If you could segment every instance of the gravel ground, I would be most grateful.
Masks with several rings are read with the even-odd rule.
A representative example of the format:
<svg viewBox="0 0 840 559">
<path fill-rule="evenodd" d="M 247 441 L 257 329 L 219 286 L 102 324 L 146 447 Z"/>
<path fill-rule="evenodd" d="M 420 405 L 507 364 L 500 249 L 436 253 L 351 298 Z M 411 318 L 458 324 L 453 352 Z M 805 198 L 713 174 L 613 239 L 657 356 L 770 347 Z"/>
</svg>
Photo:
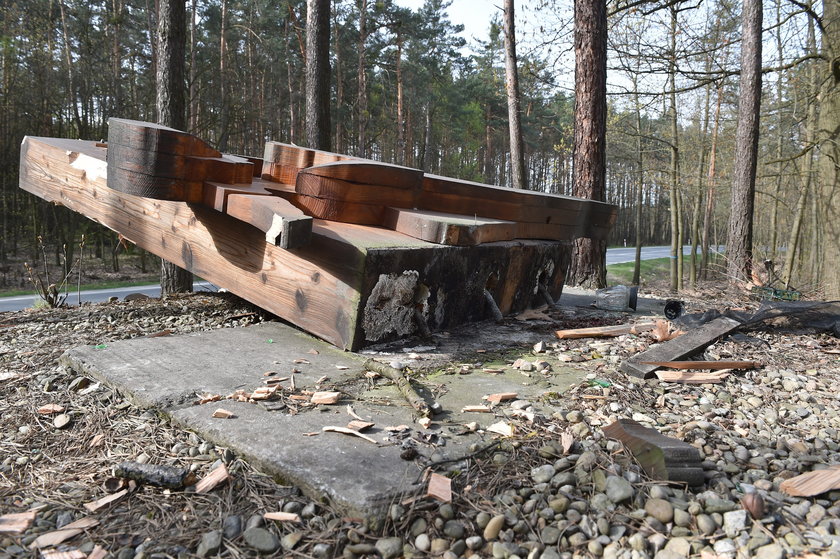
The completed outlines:
<svg viewBox="0 0 840 559">
<path fill-rule="evenodd" d="M 104 552 L 120 559 L 273 555 L 308 557 L 487 557 L 502 558 L 608 557 L 612 558 L 755 557 L 766 559 L 814 555 L 840 558 L 840 489 L 811 498 L 791 497 L 779 491 L 781 481 L 840 461 L 838 434 L 840 427 L 840 342 L 830 334 L 755 329 L 709 347 L 706 358 L 760 361 L 762 368 L 735 372 L 719 385 L 684 385 L 634 379 L 618 372 L 619 362 L 655 342 L 647 335 L 628 335 L 613 339 L 557 341 L 550 335 L 554 329 L 621 322 L 623 315 L 583 316 L 576 311 L 550 311 L 548 320 L 509 323 L 512 330 L 528 330 L 532 342 L 513 351 L 500 340 L 498 348 L 511 363 L 516 357 L 581 368 L 582 383 L 563 395 L 547 394 L 538 401 L 503 402 L 493 409 L 497 416 L 515 427 L 516 435 L 462 463 L 434 465 L 433 469 L 452 478 L 453 500 L 450 504 L 417 497 L 393 504 L 380 522 L 350 517 L 262 474 L 232 453 L 172 426 L 155 413 L 134 408 L 114 391 L 58 367 L 58 358 L 67 348 L 169 331 L 173 334 L 224 327 L 239 327 L 266 319 L 259 310 L 227 295 L 194 295 L 158 300 L 0 314 L 0 515 L 37 510 L 35 523 L 21 534 L 3 534 L 0 520 L 0 558 L 38 556 L 29 546 L 38 536 L 88 516 L 100 522 L 41 554 L 63 551 L 66 559 Z M 601 429 L 619 418 L 630 418 L 696 446 L 703 459 L 706 485 L 694 488 L 648 480 L 618 442 L 606 438 Z M 89 514 L 83 505 L 107 495 L 114 465 L 125 460 L 184 466 L 202 477 L 223 462 L 232 474 L 229 482 L 206 494 L 143 485 L 115 505 Z M 271 511 L 298 513 L 299 523 L 265 521 L 261 514 Z M 765 506 L 750 505 L 755 518 L 740 503 L 745 493 L 760 494 Z M 49 414 L 37 411 L 49 403 L 64 408 Z M 532 345 L 544 341 L 544 350 L 535 356 Z M 467 373 L 461 365 L 452 368 L 451 374 Z M 468 361 L 482 360 L 481 353 L 465 357 Z"/>
</svg>

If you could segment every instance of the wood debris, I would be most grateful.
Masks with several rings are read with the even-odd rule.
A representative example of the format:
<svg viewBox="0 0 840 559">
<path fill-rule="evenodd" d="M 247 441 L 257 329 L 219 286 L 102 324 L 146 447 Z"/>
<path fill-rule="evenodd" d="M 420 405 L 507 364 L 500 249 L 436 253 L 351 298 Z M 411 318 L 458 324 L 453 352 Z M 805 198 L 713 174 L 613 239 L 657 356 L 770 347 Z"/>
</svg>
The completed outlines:
<svg viewBox="0 0 840 559">
<path fill-rule="evenodd" d="M 43 415 L 47 415 L 64 412 L 65 408 L 61 404 L 50 403 L 42 406 L 38 408 L 37 412 Z"/>
<path fill-rule="evenodd" d="M 811 471 L 783 481 L 780 486 L 781 491 L 791 496 L 810 497 L 840 488 L 840 465 L 836 465 L 823 469 Z"/>
<path fill-rule="evenodd" d="M 341 395 L 341 392 L 327 391 L 321 391 L 313 393 L 311 397 L 310 402 L 314 404 L 320 404 L 329 405 L 337 403 Z"/>
<path fill-rule="evenodd" d="M 78 549 L 74 549 L 65 551 L 55 550 L 45 550 L 41 552 L 42 559 L 84 559 L 88 557 L 85 553 Z"/>
<path fill-rule="evenodd" d="M 212 415 L 213 418 L 228 419 L 234 418 L 235 414 L 232 412 L 223 408 L 217 408 Z"/>
<path fill-rule="evenodd" d="M 86 530 L 96 526 L 100 523 L 97 519 L 88 516 L 79 519 L 65 526 L 61 529 L 49 532 L 41 535 L 32 542 L 29 546 L 30 549 L 37 549 L 57 546 L 65 541 L 82 533 Z"/>
<path fill-rule="evenodd" d="M 279 511 L 274 512 L 268 512 L 264 513 L 263 517 L 265 520 L 269 520 L 279 522 L 293 522 L 297 523 L 301 522 L 301 518 L 298 514 Z"/>
<path fill-rule="evenodd" d="M 496 393 L 485 396 L 484 399 L 490 402 L 496 402 L 496 403 L 504 401 L 513 400 L 518 397 L 518 393 L 514 392 L 506 392 L 502 393 Z"/>
<path fill-rule="evenodd" d="M 101 433 L 96 435 L 92 438 L 90 443 L 90 447 L 96 447 L 101 446 L 104 441 L 105 437 L 105 435 Z"/>
<path fill-rule="evenodd" d="M 208 493 L 216 487 L 229 479 L 230 475 L 224 463 L 221 463 L 204 477 L 195 484 L 195 493 L 199 494 Z"/>
<path fill-rule="evenodd" d="M 123 500 L 128 495 L 129 491 L 128 489 L 123 489 L 121 490 L 91 502 L 86 503 L 83 505 L 85 509 L 92 513 Z"/>
<path fill-rule="evenodd" d="M 645 365 L 644 362 L 662 362 L 679 360 L 694 354 L 704 349 L 718 339 L 728 334 L 741 326 L 741 322 L 725 317 L 719 317 L 698 328 L 694 329 L 679 337 L 659 344 L 621 363 L 620 370 L 628 374 L 643 378 L 651 377 L 658 367 L 654 365 Z"/>
<path fill-rule="evenodd" d="M 494 368 L 483 368 L 482 371 L 486 373 L 493 374 L 499 374 L 504 373 L 504 369 Z"/>
<path fill-rule="evenodd" d="M 87 559 L 104 559 L 108 556 L 108 552 L 100 545 L 96 545 L 92 551 L 88 555 Z"/>
<path fill-rule="evenodd" d="M 492 409 L 488 406 L 484 405 L 470 405 L 462 407 L 462 412 L 483 413 L 492 413 Z"/>
<path fill-rule="evenodd" d="M 507 437 L 513 436 L 514 432 L 513 426 L 503 421 L 491 425 L 485 429 L 486 431 L 498 434 Z"/>
<path fill-rule="evenodd" d="M 731 370 L 724 369 L 724 370 L 710 372 L 688 371 L 655 371 L 657 378 L 665 382 L 669 382 L 685 384 L 715 384 L 723 382 L 729 375 Z"/>
<path fill-rule="evenodd" d="M 347 413 L 356 420 L 360 421 L 364 421 L 364 419 L 358 415 L 356 413 L 353 408 L 349 403 L 346 407 L 346 409 Z"/>
<path fill-rule="evenodd" d="M 604 434 L 608 437 L 622 442 L 639 463 L 643 470 L 653 479 L 667 481 L 685 482 L 694 486 L 703 484 L 705 480 L 701 456 L 696 448 L 683 441 L 663 435 L 655 429 L 645 427 L 632 419 L 621 419 L 603 428 Z"/>
<path fill-rule="evenodd" d="M 343 427 L 335 426 L 324 426 L 321 431 L 328 432 L 335 432 L 355 436 L 363 439 L 374 444 L 378 445 L 378 442 L 374 439 L 355 430 Z"/>
<path fill-rule="evenodd" d="M 422 417 L 417 420 L 418 424 L 425 429 L 428 429 L 431 425 L 432 421 L 430 418 L 426 417 Z"/>
<path fill-rule="evenodd" d="M 393 381 L 403 396 L 408 402 L 420 415 L 425 416 L 429 414 L 430 410 L 429 406 L 426 402 L 416 391 L 411 384 L 410 380 L 400 371 L 388 365 L 379 362 L 369 358 L 362 367 L 366 370 L 375 372 Z"/>
<path fill-rule="evenodd" d="M 559 330 L 554 333 L 560 339 L 574 339 L 592 337 L 615 337 L 626 334 L 637 334 L 655 329 L 655 323 L 642 323 L 634 325 L 628 324 L 624 325 L 595 327 L 571 329 Z"/>
<path fill-rule="evenodd" d="M 347 428 L 360 432 L 373 427 L 375 423 L 358 420 L 354 420 L 348 423 Z"/>
<path fill-rule="evenodd" d="M 186 468 L 166 465 L 158 465 L 128 461 L 120 463 L 115 470 L 116 477 L 126 478 L 141 483 L 173 489 L 178 489 L 195 483 L 195 475 Z"/>
<path fill-rule="evenodd" d="M 567 432 L 563 432 L 560 436 L 560 440 L 562 449 L 564 455 L 569 453 L 574 444 L 574 438 L 572 434 Z"/>
<path fill-rule="evenodd" d="M 27 512 L 11 513 L 0 516 L 0 534 L 10 534 L 14 535 L 21 534 L 27 530 L 35 520 L 37 512 L 35 511 L 25 511 Z"/>
<path fill-rule="evenodd" d="M 448 503 L 452 501 L 451 479 L 445 476 L 432 472 L 429 477 L 426 495 L 432 497 L 445 503 Z"/>
</svg>

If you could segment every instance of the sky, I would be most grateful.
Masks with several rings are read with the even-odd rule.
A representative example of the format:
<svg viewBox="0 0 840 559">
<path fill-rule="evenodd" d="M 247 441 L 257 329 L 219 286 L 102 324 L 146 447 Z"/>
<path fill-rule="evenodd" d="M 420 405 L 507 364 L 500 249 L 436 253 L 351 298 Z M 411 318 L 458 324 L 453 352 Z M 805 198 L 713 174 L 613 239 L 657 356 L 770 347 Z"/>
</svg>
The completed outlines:
<svg viewBox="0 0 840 559">
<path fill-rule="evenodd" d="M 475 38 L 486 40 L 488 35 L 490 21 L 494 13 L 501 13 L 502 0 L 453 0 L 447 11 L 451 22 L 455 24 L 463 24 L 466 28 L 460 35 L 469 42 Z M 416 10 L 422 7 L 424 0 L 395 0 L 398 5 Z"/>
</svg>

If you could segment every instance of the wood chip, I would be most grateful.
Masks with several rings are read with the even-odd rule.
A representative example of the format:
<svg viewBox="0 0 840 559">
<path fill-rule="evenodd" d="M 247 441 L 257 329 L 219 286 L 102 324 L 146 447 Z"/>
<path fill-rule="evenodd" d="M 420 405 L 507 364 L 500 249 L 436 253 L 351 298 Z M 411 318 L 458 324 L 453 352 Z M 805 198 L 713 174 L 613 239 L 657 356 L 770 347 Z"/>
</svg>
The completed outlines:
<svg viewBox="0 0 840 559">
<path fill-rule="evenodd" d="M 518 393 L 514 392 L 506 392 L 504 393 L 497 393 L 488 395 L 484 397 L 485 400 L 498 403 L 504 401 L 513 400 L 518 397 Z"/>
<path fill-rule="evenodd" d="M 358 431 L 363 431 L 370 428 L 374 426 L 375 424 L 371 422 L 362 421 L 358 420 L 353 420 L 346 426 L 350 429 Z"/>
<path fill-rule="evenodd" d="M 662 342 L 671 340 L 685 333 L 681 330 L 672 330 L 672 326 L 670 322 L 663 320 L 657 320 L 655 323 L 655 327 L 652 331 L 652 335 L 657 342 Z"/>
<path fill-rule="evenodd" d="M 462 413 L 466 412 L 479 413 L 490 413 L 492 412 L 491 408 L 485 405 L 470 405 L 462 407 Z"/>
<path fill-rule="evenodd" d="M 94 501 L 86 503 L 83 505 L 85 509 L 92 513 L 122 500 L 127 496 L 129 492 L 128 489 L 123 489 L 115 493 L 103 497 Z"/>
<path fill-rule="evenodd" d="M 298 523 L 302 520 L 299 515 L 295 513 L 292 513 L 277 511 L 275 512 L 268 512 L 263 514 L 264 520 L 270 520 L 280 522 L 294 522 Z"/>
<path fill-rule="evenodd" d="M 44 415 L 48 415 L 56 413 L 60 413 L 65 410 L 64 406 L 59 404 L 51 403 L 41 406 L 37 411 L 38 413 Z"/>
<path fill-rule="evenodd" d="M 374 439 L 363 434 L 359 432 L 348 428 L 336 426 L 324 426 L 321 431 L 328 432 L 335 432 L 355 436 L 361 438 L 370 442 L 374 444 L 378 445 L 378 442 Z"/>
<path fill-rule="evenodd" d="M 234 413 L 228 410 L 222 408 L 218 408 L 213 412 L 212 416 L 213 418 L 230 419 L 235 417 Z"/>
<path fill-rule="evenodd" d="M 313 393 L 310 400 L 314 404 L 323 404 L 328 405 L 337 403 L 341 395 L 341 392 L 323 391 Z"/>
<path fill-rule="evenodd" d="M 836 465 L 826 469 L 816 470 L 783 481 L 780 486 L 781 491 L 791 496 L 812 497 L 836 489 L 840 489 L 840 465 Z"/>
<path fill-rule="evenodd" d="M 98 525 L 99 521 L 92 517 L 83 517 L 67 525 L 61 529 L 46 533 L 41 535 L 32 542 L 29 546 L 30 549 L 37 549 L 47 547 L 54 547 L 71 538 L 83 532 L 87 529 L 92 528 Z"/>
<path fill-rule="evenodd" d="M 294 360 L 293 359 L 293 363 L 298 364 L 311 364 L 309 363 L 311 362 L 306 359 L 299 358 Z"/>
<path fill-rule="evenodd" d="M 486 373 L 493 374 L 499 374 L 504 373 L 504 369 L 492 368 L 483 368 L 482 371 Z"/>
<path fill-rule="evenodd" d="M 349 403 L 346 407 L 346 409 L 347 413 L 356 420 L 360 421 L 364 421 L 364 419 L 358 415 L 356 413 L 350 404 Z"/>
<path fill-rule="evenodd" d="M 73 549 L 68 551 L 50 550 L 46 550 L 41 552 L 42 559 L 84 559 L 88 557 L 85 553 L 78 549 Z"/>
<path fill-rule="evenodd" d="M 423 427 L 424 429 L 428 429 L 433 421 L 430 418 L 426 417 L 422 417 L 417 420 L 417 423 Z"/>
<path fill-rule="evenodd" d="M 339 370 L 348 370 L 349 368 L 348 366 L 342 365 L 335 365 L 335 368 Z"/>
<path fill-rule="evenodd" d="M 319 355 L 319 351 L 315 349 L 311 349 L 307 351 L 308 354 L 317 355 Z"/>
<path fill-rule="evenodd" d="M 87 559 L 104 559 L 107 557 L 108 553 L 101 545 L 96 545 L 92 551 L 88 554 Z"/>
<path fill-rule="evenodd" d="M 393 432 L 402 432 L 410 429 L 410 427 L 406 425 L 399 425 L 397 426 L 388 426 L 384 428 L 386 431 Z"/>
<path fill-rule="evenodd" d="M 311 437 L 313 436 L 317 436 L 321 433 L 317 432 L 305 432 L 307 433 L 303 433 L 303 436 Z"/>
<path fill-rule="evenodd" d="M 429 478 L 427 490 L 427 495 L 446 503 L 450 503 L 452 500 L 451 479 L 445 476 L 432 472 Z"/>
<path fill-rule="evenodd" d="M 222 463 L 210 472 L 203 478 L 198 481 L 195 485 L 195 493 L 200 494 L 207 493 L 219 485 L 227 480 L 230 476 L 226 466 Z"/>
<path fill-rule="evenodd" d="M 571 449 L 574 444 L 574 439 L 573 435 L 567 432 L 565 432 L 560 434 L 560 440 L 563 452 L 564 455 L 569 453 Z"/>
<path fill-rule="evenodd" d="M 16 535 L 25 532 L 31 525 L 36 517 L 37 511 L 25 511 L 27 512 L 15 513 L 11 513 L 0 516 L 0 534 L 11 534 Z"/>
<path fill-rule="evenodd" d="M 486 428 L 487 431 L 498 434 L 508 437 L 513 436 L 514 431 L 513 427 L 509 424 L 503 421 L 493 424 Z"/>
</svg>

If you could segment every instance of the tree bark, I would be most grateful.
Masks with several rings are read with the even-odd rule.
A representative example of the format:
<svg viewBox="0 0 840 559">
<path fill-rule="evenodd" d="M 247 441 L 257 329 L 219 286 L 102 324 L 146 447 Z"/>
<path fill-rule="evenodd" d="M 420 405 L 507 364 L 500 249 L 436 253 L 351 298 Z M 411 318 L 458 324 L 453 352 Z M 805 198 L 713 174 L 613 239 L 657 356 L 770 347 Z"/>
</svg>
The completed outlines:
<svg viewBox="0 0 840 559">
<path fill-rule="evenodd" d="M 330 96 L 330 74 L 329 51 L 330 27 L 330 0 L 307 0 L 306 47 L 306 134 L 309 147 L 327 151 L 331 151 Z"/>
<path fill-rule="evenodd" d="M 359 0 L 359 32 L 358 51 L 357 84 L 358 88 L 357 93 L 357 112 L 358 118 L 357 122 L 358 140 L 357 155 L 362 158 L 366 157 L 368 108 L 367 109 L 366 56 L 367 28 L 367 18 L 368 4 L 367 0 Z"/>
<path fill-rule="evenodd" d="M 822 207 L 822 283 L 824 290 L 824 297 L 828 300 L 840 300 L 840 273 L 837 268 L 840 261 L 840 193 L 840 133 L 840 0 L 824 0 L 822 44 L 823 57 L 827 62 L 825 79 L 821 93 L 820 122 L 820 172 Z"/>
<path fill-rule="evenodd" d="M 759 116 L 761 96 L 761 68 L 762 0 L 744 0 L 742 10 L 741 68 L 737 126 L 729 225 L 726 250 L 727 258 L 727 273 L 730 282 L 746 281 L 751 277 L 754 200 L 758 145 Z"/>
<path fill-rule="evenodd" d="M 157 39 L 158 60 L 156 78 L 156 103 L 159 123 L 180 130 L 186 129 L 185 67 L 186 17 L 185 0 L 159 0 Z M 165 260 L 161 260 L 161 294 L 165 296 L 172 293 L 187 292 L 192 291 L 193 285 L 192 274 Z"/>
<path fill-rule="evenodd" d="M 521 121 L 520 98 L 517 61 L 514 12 L 514 0 L 505 0 L 504 4 L 505 48 L 506 70 L 506 87 L 508 108 L 511 168 L 511 184 L 514 188 L 527 189 L 527 182 Z"/>
<path fill-rule="evenodd" d="M 575 55 L 575 119 L 573 165 L 573 196 L 605 201 L 606 125 L 606 53 L 607 43 L 606 0 L 575 0 L 574 29 Z M 575 248 L 566 281 L 569 285 L 600 288 L 606 286 L 606 242 L 583 238 L 575 240 Z"/>
</svg>

